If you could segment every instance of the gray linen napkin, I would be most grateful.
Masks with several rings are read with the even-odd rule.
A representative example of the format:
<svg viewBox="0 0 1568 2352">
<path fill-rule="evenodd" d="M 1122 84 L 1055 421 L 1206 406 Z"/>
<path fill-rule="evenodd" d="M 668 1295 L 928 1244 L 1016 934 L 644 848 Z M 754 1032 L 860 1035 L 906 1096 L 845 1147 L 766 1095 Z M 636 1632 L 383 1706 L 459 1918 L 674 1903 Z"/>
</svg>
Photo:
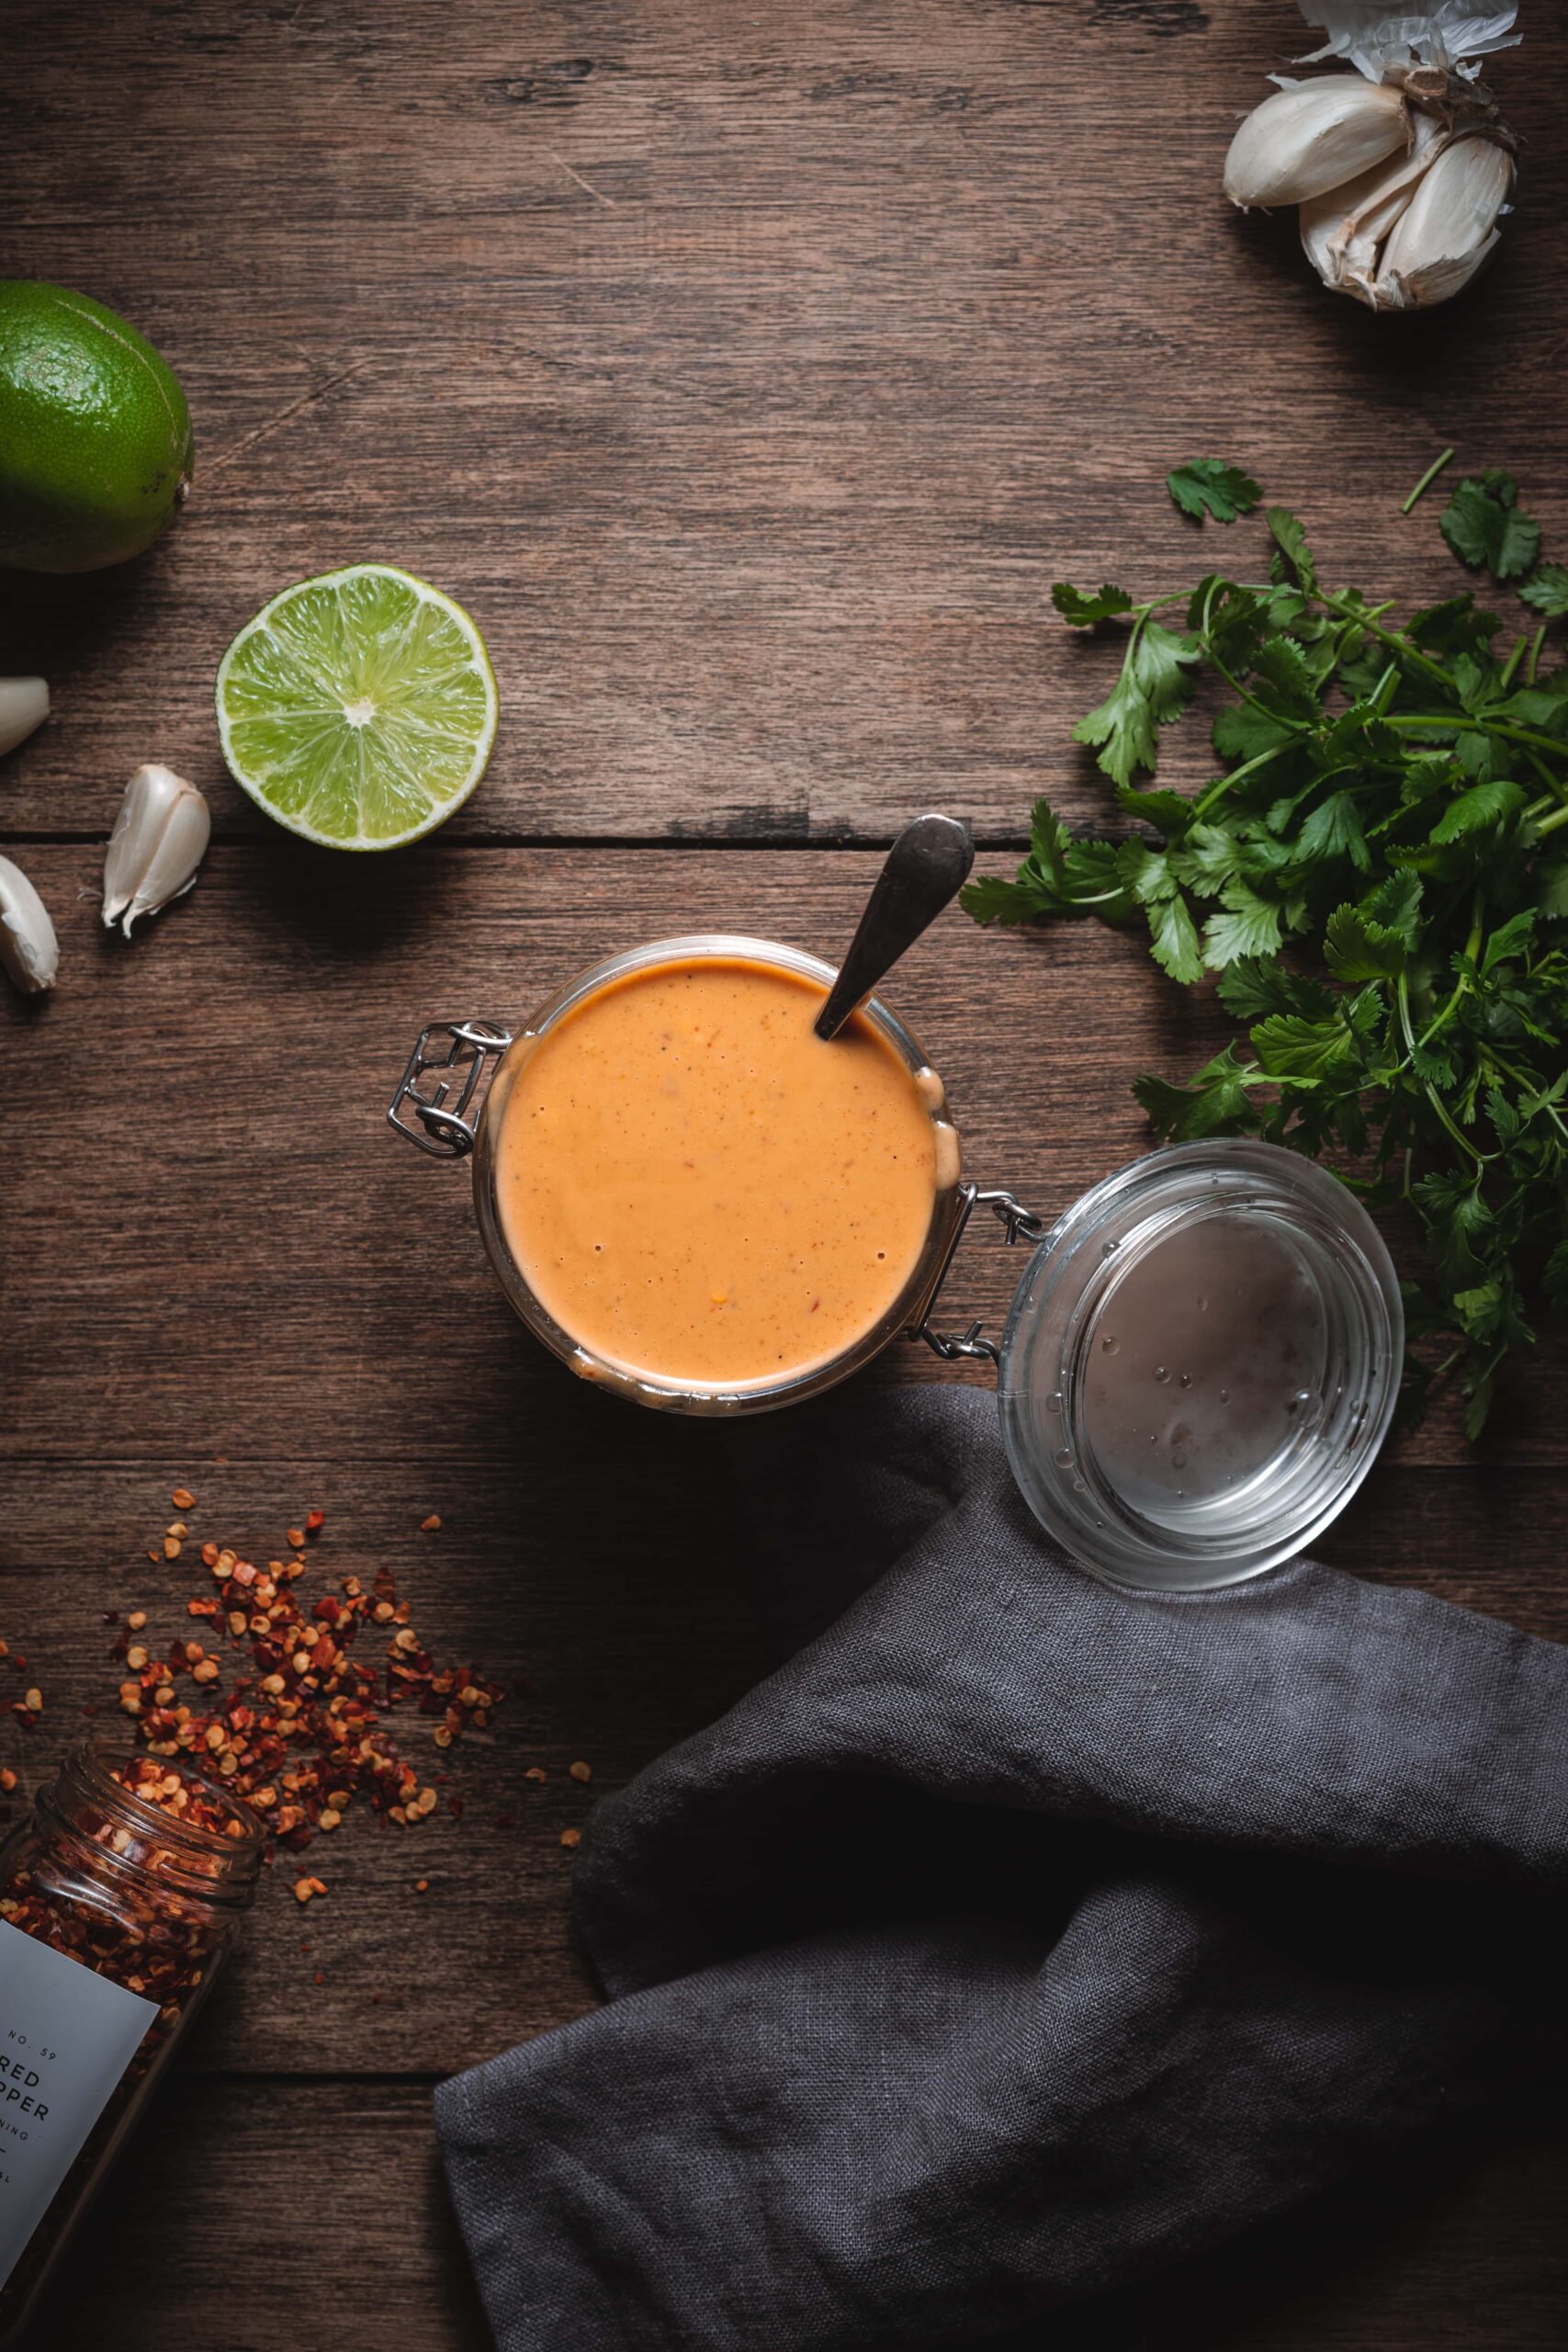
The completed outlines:
<svg viewBox="0 0 1568 2352">
<path fill-rule="evenodd" d="M 1396 2139 L 1565 2058 L 1560 2018 L 1568 1859 L 1568 1651 L 1411 1591 L 1369 1586 L 1308 1561 L 1230 1591 L 1163 1600 L 1115 1594 L 1074 1568 L 1040 1532 L 1010 1483 L 987 1396 L 928 1388 L 836 1401 L 748 1433 L 756 1569 L 781 1646 L 814 1637 L 716 1724 L 664 1757 L 598 1810 L 578 1869 L 579 1917 L 610 2005 L 444 2085 L 436 2111 L 452 2194 L 502 2352 L 900 2352 L 975 2342 L 1201 2248 L 1286 2207 Z"/>
</svg>

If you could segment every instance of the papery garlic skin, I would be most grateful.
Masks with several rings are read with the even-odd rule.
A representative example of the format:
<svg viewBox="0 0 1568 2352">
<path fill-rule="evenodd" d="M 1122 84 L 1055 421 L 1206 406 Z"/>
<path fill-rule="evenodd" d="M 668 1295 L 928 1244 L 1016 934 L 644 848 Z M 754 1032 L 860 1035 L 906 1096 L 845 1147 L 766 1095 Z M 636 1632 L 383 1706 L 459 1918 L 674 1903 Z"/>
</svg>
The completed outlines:
<svg viewBox="0 0 1568 2352">
<path fill-rule="evenodd" d="M 202 793 L 171 770 L 159 764 L 145 764 L 130 779 L 106 851 L 103 915 L 106 929 L 118 922 L 129 939 L 135 920 L 157 912 L 192 888 L 210 838 L 210 813 Z"/>
<path fill-rule="evenodd" d="M 39 676 L 0 678 L 0 756 L 9 752 L 32 733 L 51 715 L 48 683 Z"/>
<path fill-rule="evenodd" d="M 1373 288 L 1377 306 L 1397 309 L 1428 307 L 1452 297 L 1474 276 L 1499 240 L 1498 220 L 1513 186 L 1513 155 L 1493 140 L 1478 134 L 1447 143 L 1425 170 L 1410 200 L 1389 233 Z"/>
<path fill-rule="evenodd" d="M 1353 179 L 1396 153 L 1408 153 L 1415 140 L 1412 112 L 1401 89 L 1345 73 L 1280 89 L 1265 100 L 1241 123 L 1230 145 L 1224 174 L 1224 193 L 1241 209 L 1266 209 L 1308 201 Z"/>
<path fill-rule="evenodd" d="M 12 862 L 0 856 L 0 965 L 12 981 L 23 993 L 39 994 L 53 987 L 58 973 L 58 940 L 51 919 L 29 879 Z"/>
</svg>

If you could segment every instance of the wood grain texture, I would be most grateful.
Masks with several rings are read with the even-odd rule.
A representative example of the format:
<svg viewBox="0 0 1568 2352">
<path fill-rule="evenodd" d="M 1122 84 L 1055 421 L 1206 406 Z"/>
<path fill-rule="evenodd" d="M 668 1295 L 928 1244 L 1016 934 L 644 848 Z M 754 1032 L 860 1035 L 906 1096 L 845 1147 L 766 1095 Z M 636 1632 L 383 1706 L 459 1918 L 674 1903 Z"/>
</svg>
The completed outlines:
<svg viewBox="0 0 1568 2352">
<path fill-rule="evenodd" d="M 355 1817 L 311 1851 L 333 1893 L 303 1915 L 272 1880 L 244 1952 L 39 2332 L 51 2352 L 160 2352 L 172 2341 L 284 2352 L 396 2338 L 402 2352 L 477 2352 L 485 2336 L 434 2169 L 430 2080 L 589 2006 L 558 1835 L 659 1749 L 719 1713 L 765 1665 L 737 1551 L 725 1432 L 643 1417 L 573 1385 L 519 1329 L 489 1282 L 459 1173 L 428 1165 L 385 1131 L 383 1106 L 417 1028 L 455 1013 L 516 1019 L 609 951 L 688 927 L 745 928 L 833 953 L 874 871 L 863 849 L 933 802 L 973 819 L 998 871 L 1037 792 L 1088 820 L 1105 791 L 1068 736 L 1111 658 L 1055 625 L 1052 578 L 1184 583 L 1214 555 L 1164 496 L 1166 469 L 1201 452 L 1241 459 L 1310 518 L 1326 571 L 1416 600 L 1455 584 L 1430 504 L 1403 521 L 1396 502 L 1438 447 L 1519 471 L 1554 555 L 1568 548 L 1562 108 L 1568 24 L 1540 8 L 1493 77 L 1528 145 L 1520 202 L 1493 270 L 1452 314 L 1380 322 L 1315 287 L 1283 221 L 1235 218 L 1218 194 L 1225 142 L 1303 34 L 1287 0 L 793 0 L 770 14 L 705 0 L 267 0 L 118 8 L 14 0 L 0 108 L 0 272 L 73 283 L 125 310 L 180 369 L 197 421 L 197 491 L 175 534 L 137 565 L 78 582 L 0 579 L 0 669 L 48 674 L 57 714 L 0 772 L 0 837 L 41 887 L 62 933 L 62 986 L 47 1005 L 0 1001 L 0 1623 L 48 1698 L 30 1741 L 0 1718 L 28 1790 L 78 1730 L 115 1720 L 107 1611 L 143 1605 L 168 1633 L 193 1579 L 144 1558 L 180 1480 L 198 1494 L 192 1526 L 265 1547 L 309 1501 L 328 1509 L 321 1573 L 392 1563 L 432 1643 L 527 1685 L 442 1767 L 466 1809 L 407 1836 Z M 232 630 L 286 580 L 367 555 L 408 563 L 461 597 L 488 635 L 503 701 L 492 773 L 446 832 L 411 855 L 342 863 L 277 837 L 220 773 L 211 675 Z M 1105 2352 L 1548 2352 L 1564 2331 L 1562 2132 L 1529 2115 L 1226 2251 L 1094 2324 Z M 1225 1032 L 1125 941 L 1091 929 L 985 937 L 954 915 L 909 960 L 894 993 L 951 1083 L 973 1170 L 1053 1209 L 1145 1146 L 1131 1075 L 1201 1059 Z M 1515 1376 L 1478 1456 L 1446 1407 L 1389 1455 L 1323 1548 L 1342 1566 L 1568 1637 L 1568 1351 L 1558 1342 Z M 98 848 L 132 767 L 163 757 L 210 792 L 220 831 L 197 892 L 128 949 L 97 929 Z M 953 1273 L 953 1313 L 1000 1318 L 1019 1261 L 976 1239 Z M 900 1344 L 871 1378 L 950 1377 Z M 1199 729 L 1165 753 L 1176 781 L 1203 773 Z"/>
<path fill-rule="evenodd" d="M 1568 547 L 1568 411 L 1555 394 L 1568 319 L 1557 241 L 1568 196 L 1558 117 L 1568 25 L 1543 9 L 1494 77 L 1528 142 L 1523 188 L 1495 265 L 1458 311 L 1391 322 L 1326 295 L 1301 263 L 1291 221 L 1235 216 L 1218 188 L 1230 131 L 1303 38 L 1287 0 L 1107 6 L 1102 0 L 804 0 L 764 13 L 699 0 L 559 0 L 521 10 L 496 0 L 289 0 L 234 12 L 198 0 L 119 10 L 16 0 L 0 153 L 0 268 L 80 285 L 122 309 L 163 346 L 190 390 L 199 441 L 196 493 L 177 530 L 142 563 L 85 585 L 36 583 L 0 595 L 7 660 L 53 679 L 60 716 L 11 768 L 6 824 L 40 832 L 106 826 L 130 769 L 158 755 L 212 790 L 221 825 L 254 823 L 220 771 L 209 701 L 215 663 L 233 630 L 286 580 L 370 555 L 426 573 L 471 607 L 495 654 L 504 717 L 491 775 L 454 828 L 466 836 L 879 838 L 933 798 L 1008 840 L 1042 788 L 1087 816 L 1104 796 L 1068 733 L 1103 669 L 1048 613 L 1054 576 L 1189 584 L 1211 558 L 1161 487 L 1168 467 L 1203 451 L 1238 458 L 1310 517 L 1327 573 L 1426 598 L 1455 580 L 1430 507 L 1403 522 L 1397 500 L 1447 440 L 1472 464 L 1514 464 L 1558 552 Z"/>
</svg>

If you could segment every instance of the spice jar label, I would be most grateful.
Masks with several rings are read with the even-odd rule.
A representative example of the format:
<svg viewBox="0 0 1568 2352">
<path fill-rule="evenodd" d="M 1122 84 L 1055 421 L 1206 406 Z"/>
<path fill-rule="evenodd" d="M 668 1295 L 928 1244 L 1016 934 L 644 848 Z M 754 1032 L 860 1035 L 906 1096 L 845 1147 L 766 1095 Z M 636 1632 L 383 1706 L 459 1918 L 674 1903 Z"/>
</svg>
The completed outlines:
<svg viewBox="0 0 1568 2352">
<path fill-rule="evenodd" d="M 158 2011 L 157 2006 L 9 1925 L 0 1921 L 0 2286 L 7 2279 Z"/>
</svg>

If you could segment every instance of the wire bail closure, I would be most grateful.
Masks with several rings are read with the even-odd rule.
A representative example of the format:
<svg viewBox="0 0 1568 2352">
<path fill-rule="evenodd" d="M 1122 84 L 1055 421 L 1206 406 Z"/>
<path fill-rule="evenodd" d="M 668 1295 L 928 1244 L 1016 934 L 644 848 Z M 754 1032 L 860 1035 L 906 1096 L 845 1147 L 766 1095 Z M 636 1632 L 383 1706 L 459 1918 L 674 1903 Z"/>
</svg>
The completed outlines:
<svg viewBox="0 0 1568 2352">
<path fill-rule="evenodd" d="M 1001 1351 L 996 1342 L 985 1336 L 982 1319 L 972 1320 L 966 1330 L 942 1332 L 933 1329 L 931 1319 L 955 1253 L 976 1206 L 988 1207 L 1001 1225 L 1009 1247 L 1022 1241 L 1036 1247 L 1050 1230 L 1044 1218 L 1028 1210 L 1011 1193 L 1000 1188 L 983 1188 L 966 1180 L 958 1186 L 959 1206 L 944 1257 L 924 1314 L 913 1331 L 942 1361 L 981 1360 L 999 1367 Z"/>
<path fill-rule="evenodd" d="M 479 1111 L 468 1116 L 489 1057 L 504 1053 L 513 1041 L 512 1034 L 489 1023 L 477 1022 L 433 1024 L 421 1033 L 386 1115 L 392 1127 L 424 1152 L 439 1158 L 462 1159 L 471 1152 L 477 1140 Z M 434 1076 L 431 1089 L 423 1089 L 420 1080 Z M 406 1105 L 418 1125 L 402 1115 Z"/>
</svg>

